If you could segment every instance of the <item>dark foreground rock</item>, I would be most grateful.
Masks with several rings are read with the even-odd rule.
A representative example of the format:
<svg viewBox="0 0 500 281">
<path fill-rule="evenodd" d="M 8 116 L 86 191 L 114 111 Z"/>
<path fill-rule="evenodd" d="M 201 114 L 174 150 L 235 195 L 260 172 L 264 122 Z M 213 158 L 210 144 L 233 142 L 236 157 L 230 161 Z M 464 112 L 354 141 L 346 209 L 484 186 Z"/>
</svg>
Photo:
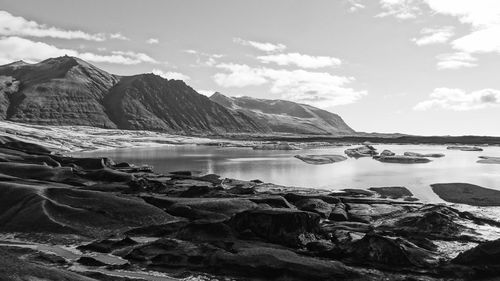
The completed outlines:
<svg viewBox="0 0 500 281">
<path fill-rule="evenodd" d="M 432 184 L 431 186 L 433 190 L 439 197 L 448 202 L 466 204 L 476 206 L 500 206 L 500 191 L 486 188 L 471 184 L 463 183 L 444 183 L 442 184 Z"/>
<path fill-rule="evenodd" d="M 112 160 L 104 158 L 74 158 L 56 154 L 40 147 L 12 139 L 0 139 L 0 237 L 13 237 L 34 245 L 77 245 L 81 253 L 61 257 L 58 249 L 49 255 L 32 249 L 4 252 L 0 245 L 0 280 L 132 280 L 134 276 L 127 277 L 113 276 L 118 266 L 133 270 L 164 272 L 179 276 L 207 274 L 215 279 L 264 280 L 473 280 L 481 276 L 500 277 L 496 264 L 498 242 L 485 242 L 492 237 L 481 233 L 488 229 L 493 234 L 500 230 L 500 222 L 446 206 L 408 202 L 414 200 L 410 191 L 403 187 L 374 187 L 369 189 L 348 189 L 338 192 L 291 188 L 254 181 L 223 179 L 216 175 L 201 175 L 187 171 L 163 175 L 154 173 L 150 167 L 139 167 L 126 163 L 114 164 Z M 468 202 L 491 204 L 497 200 L 497 192 L 463 185 L 436 187 L 450 198 L 467 198 Z M 352 157 L 376 155 L 376 151 L 368 144 L 351 152 Z M 72 273 L 65 270 L 84 267 L 92 271 Z M 484 242 L 474 249 L 462 251 Z"/>
<path fill-rule="evenodd" d="M 319 165 L 324 164 L 328 164 L 335 163 L 347 160 L 348 159 L 344 156 L 340 155 L 295 155 L 294 157 L 301 160 L 306 163 L 311 164 Z"/>
</svg>

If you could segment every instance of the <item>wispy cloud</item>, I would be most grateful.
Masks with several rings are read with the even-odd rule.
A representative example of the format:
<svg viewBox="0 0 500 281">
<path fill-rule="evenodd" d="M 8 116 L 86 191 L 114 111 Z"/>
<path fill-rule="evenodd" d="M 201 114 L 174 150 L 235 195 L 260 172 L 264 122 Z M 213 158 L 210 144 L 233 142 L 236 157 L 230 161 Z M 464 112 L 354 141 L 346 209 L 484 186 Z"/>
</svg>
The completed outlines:
<svg viewBox="0 0 500 281">
<path fill-rule="evenodd" d="M 366 8 L 367 7 L 358 0 L 348 0 L 349 7 L 349 11 L 351 12 L 355 12 L 362 9 Z"/>
<path fill-rule="evenodd" d="M 351 77 L 339 76 L 324 72 L 314 72 L 303 70 L 293 70 L 275 69 L 264 67 L 253 67 L 243 64 L 230 64 L 218 64 L 217 67 L 225 71 L 214 75 L 214 80 L 219 86 L 226 87 L 240 87 L 255 86 L 269 84 L 271 93 L 276 94 L 280 94 L 282 98 L 302 103 L 305 103 L 325 108 L 337 105 L 353 103 L 368 93 L 365 91 L 357 91 L 347 86 L 355 80 Z"/>
<path fill-rule="evenodd" d="M 154 69 L 153 68 L 152 73 L 166 79 L 182 80 L 187 81 L 185 80 L 190 80 L 190 78 L 189 76 L 179 72 L 175 72 L 169 71 L 165 72 L 159 69 Z"/>
<path fill-rule="evenodd" d="M 129 38 L 120 33 L 113 33 L 108 36 L 112 39 L 121 40 L 130 40 Z"/>
<path fill-rule="evenodd" d="M 383 12 L 379 13 L 376 17 L 382 17 L 393 16 L 399 19 L 412 19 L 417 17 L 421 12 L 419 5 L 420 1 L 418 0 L 380 0 L 380 4 Z"/>
<path fill-rule="evenodd" d="M 462 89 L 444 88 L 436 88 L 430 95 L 429 99 L 419 103 L 413 109 L 423 111 L 433 108 L 439 108 L 458 111 L 464 111 L 481 109 L 489 107 L 496 107 L 500 106 L 500 91 L 495 89 L 484 89 L 468 93 Z"/>
<path fill-rule="evenodd" d="M 319 68 L 331 66 L 338 66 L 341 64 L 341 60 L 337 58 L 333 57 L 325 56 L 314 56 L 297 53 L 288 53 L 284 54 L 276 54 L 261 56 L 257 57 L 258 60 L 264 63 L 275 63 L 281 66 L 294 65 L 304 68 Z"/>
<path fill-rule="evenodd" d="M 105 41 L 105 35 L 101 33 L 95 34 L 88 33 L 80 30 L 67 30 L 55 27 L 52 27 L 32 21 L 26 19 L 22 17 L 15 16 L 5 11 L 0 11 L 0 35 L 7 36 L 43 37 L 47 37 L 65 39 L 79 39 L 97 41 Z"/>
<path fill-rule="evenodd" d="M 158 44 L 160 42 L 159 39 L 155 38 L 148 38 L 150 39 L 146 40 L 146 43 L 149 44 Z"/>
<path fill-rule="evenodd" d="M 416 45 L 420 46 L 445 43 L 454 35 L 454 26 L 444 26 L 446 27 L 430 28 L 426 28 L 422 29 L 420 33 L 421 33 L 422 37 L 418 38 L 413 38 L 412 40 Z"/>
<path fill-rule="evenodd" d="M 19 60 L 24 60 L 28 62 L 37 62 L 52 57 L 56 57 L 65 55 L 78 57 L 84 60 L 95 62 L 119 64 L 129 65 L 143 63 L 156 63 L 156 60 L 143 53 L 116 51 L 106 54 L 97 54 L 90 52 L 82 52 L 71 49 L 64 49 L 42 42 L 38 42 L 15 36 L 8 37 L 0 37 L 0 64 L 4 64 Z"/>
<path fill-rule="evenodd" d="M 234 42 L 245 46 L 249 46 L 264 52 L 277 52 L 282 51 L 286 49 L 286 46 L 282 44 L 277 44 L 265 42 L 260 42 L 248 40 L 246 40 L 239 38 L 234 38 L 233 40 Z"/>
<path fill-rule="evenodd" d="M 451 53 L 438 55 L 437 58 L 438 59 L 437 66 L 438 69 L 451 69 L 468 68 L 477 66 L 476 60 L 471 54 L 462 52 L 457 52 L 455 53 Z"/>
</svg>

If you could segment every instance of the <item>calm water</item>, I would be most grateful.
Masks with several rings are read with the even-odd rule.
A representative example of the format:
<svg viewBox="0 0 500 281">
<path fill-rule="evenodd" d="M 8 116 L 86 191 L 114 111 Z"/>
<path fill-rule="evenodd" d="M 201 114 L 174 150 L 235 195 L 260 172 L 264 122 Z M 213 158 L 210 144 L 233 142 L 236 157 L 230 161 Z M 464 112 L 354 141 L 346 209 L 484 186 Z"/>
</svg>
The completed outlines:
<svg viewBox="0 0 500 281">
<path fill-rule="evenodd" d="M 381 163 L 370 158 L 352 159 L 337 163 L 322 165 L 311 165 L 292 157 L 297 154 L 342 154 L 347 147 L 335 147 L 311 149 L 306 149 L 298 151 L 273 151 L 253 150 L 249 148 L 228 148 L 185 145 L 187 146 L 169 146 L 150 148 L 121 149 L 81 153 L 76 154 L 82 156 L 107 156 L 118 162 L 124 161 L 129 163 L 153 165 L 156 171 L 161 172 L 183 170 L 196 170 L 205 173 L 214 173 L 225 177 L 249 180 L 256 179 L 282 185 L 331 189 L 354 188 L 364 188 L 380 186 L 404 186 L 410 189 L 414 195 L 424 201 L 442 202 L 432 191 L 429 185 L 433 183 L 456 182 L 466 182 L 500 190 L 500 165 L 475 163 L 480 155 L 500 156 L 500 147 L 485 147 L 483 152 L 469 152 L 446 150 L 446 146 L 436 145 L 374 145 L 380 153 L 384 148 L 400 154 L 408 151 L 426 153 L 445 153 L 446 157 L 433 159 L 431 163 L 421 164 L 401 164 Z"/>
</svg>

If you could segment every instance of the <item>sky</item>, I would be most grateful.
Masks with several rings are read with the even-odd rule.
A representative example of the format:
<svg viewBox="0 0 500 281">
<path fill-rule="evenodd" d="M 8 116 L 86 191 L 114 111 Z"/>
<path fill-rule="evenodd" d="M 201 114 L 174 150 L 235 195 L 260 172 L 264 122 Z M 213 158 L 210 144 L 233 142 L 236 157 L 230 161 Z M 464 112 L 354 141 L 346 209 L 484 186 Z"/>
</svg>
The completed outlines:
<svg viewBox="0 0 500 281">
<path fill-rule="evenodd" d="M 500 82 L 498 71 L 500 64 L 500 0 L 212 0 L 0 0 L 0 65 L 20 60 L 33 63 L 52 57 L 67 55 L 79 57 L 111 73 L 125 75 L 151 72 L 169 79 L 182 79 L 201 94 L 209 95 L 216 91 L 229 96 L 247 96 L 270 99 L 284 99 L 316 106 L 338 114 L 355 130 L 367 132 L 403 133 L 425 135 L 487 135 L 500 136 Z"/>
</svg>

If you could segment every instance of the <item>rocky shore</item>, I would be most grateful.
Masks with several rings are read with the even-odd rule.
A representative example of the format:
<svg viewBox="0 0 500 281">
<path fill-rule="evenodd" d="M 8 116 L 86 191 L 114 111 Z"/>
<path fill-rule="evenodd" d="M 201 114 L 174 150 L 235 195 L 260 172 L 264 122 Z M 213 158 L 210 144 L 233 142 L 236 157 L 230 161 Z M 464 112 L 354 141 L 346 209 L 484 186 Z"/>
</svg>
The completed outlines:
<svg viewBox="0 0 500 281">
<path fill-rule="evenodd" d="M 45 147 L 8 137 L 0 137 L 0 280 L 173 280 L 186 277 L 207 276 L 212 279 L 261 280 L 473 280 L 500 276 L 499 250 L 500 242 L 478 229 L 491 229 L 493 233 L 500 231 L 500 221 L 447 206 L 419 203 L 405 187 L 380 187 L 363 190 L 352 189 L 339 192 L 284 187 L 262 182 L 225 179 L 217 175 L 200 175 L 185 171 L 157 174 L 148 166 L 139 167 L 129 163 L 116 163 L 106 158 L 74 158 L 55 153 Z"/>
</svg>

